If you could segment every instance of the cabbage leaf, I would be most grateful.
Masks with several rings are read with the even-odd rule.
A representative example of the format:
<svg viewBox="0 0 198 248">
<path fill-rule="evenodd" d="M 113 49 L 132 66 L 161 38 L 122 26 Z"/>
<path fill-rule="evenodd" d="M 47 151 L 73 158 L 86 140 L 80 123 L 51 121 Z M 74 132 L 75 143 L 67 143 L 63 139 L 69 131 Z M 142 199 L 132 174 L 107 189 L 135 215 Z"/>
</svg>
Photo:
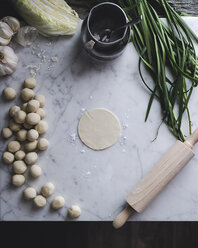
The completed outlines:
<svg viewBox="0 0 198 248">
<path fill-rule="evenodd" d="M 79 20 L 78 14 L 63 0 L 11 0 L 12 6 L 13 4 L 20 16 L 30 25 L 36 28 L 41 35 L 48 36 L 71 35 L 73 35 L 76 31 Z"/>
</svg>

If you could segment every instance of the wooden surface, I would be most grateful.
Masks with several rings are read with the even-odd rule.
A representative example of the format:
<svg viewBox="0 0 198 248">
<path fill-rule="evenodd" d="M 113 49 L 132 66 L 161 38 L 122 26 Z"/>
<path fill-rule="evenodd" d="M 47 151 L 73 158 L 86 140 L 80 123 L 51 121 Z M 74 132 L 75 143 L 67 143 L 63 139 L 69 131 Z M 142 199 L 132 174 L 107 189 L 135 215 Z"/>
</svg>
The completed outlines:
<svg viewBox="0 0 198 248">
<path fill-rule="evenodd" d="M 168 0 L 168 2 L 179 8 L 182 11 L 189 14 L 198 16 L 198 0 Z M 0 14 L 0 18 L 1 18 L 6 15 L 16 15 L 15 11 L 9 6 L 8 5 L 8 0 L 1 0 Z M 87 10 L 84 9 L 80 7 L 77 6 L 81 4 L 81 0 L 71 0 L 69 1 L 74 3 L 74 6 L 73 6 L 78 12 L 81 18 L 84 18 L 87 14 Z"/>
<path fill-rule="evenodd" d="M 166 0 L 174 6 L 178 8 L 179 8 L 179 10 L 185 13 L 193 15 L 198 15 L 198 0 Z M 80 7 L 79 7 L 81 4 L 81 0 L 70 0 L 68 1 L 74 4 L 73 7 L 80 13 L 80 17 L 83 18 L 86 16 L 87 12 L 87 11 Z"/>
<path fill-rule="evenodd" d="M 2 247 L 29 246 L 38 248 L 43 247 L 48 247 L 79 248 L 198 248 L 198 227 L 197 223 L 187 222 L 177 223 L 171 222 L 167 223 L 161 222 L 143 222 L 127 223 L 123 228 L 116 230 L 113 228 L 111 223 L 104 222 L 72 223 L 47 223 L 49 222 L 41 223 L 22 223 L 18 222 L 12 223 L 5 223 L 0 223 L 1 231 L 1 241 Z"/>
<path fill-rule="evenodd" d="M 75 247 L 98 248 L 168 248 L 181 248 L 185 247 L 196 248 L 198 247 L 198 223 L 188 222 L 128 222 L 123 228 L 116 230 L 112 227 L 112 223 L 108 222 L 70 223 L 66 223 L 54 223 L 53 225 L 49 223 L 36 225 L 36 223 L 31 223 L 31 229 L 27 222 L 23 226 L 18 223 L 17 222 L 11 230 L 10 225 L 12 223 L 1 223 L 1 241 L 2 245 L 4 237 L 8 248 L 10 243 L 13 240 L 16 246 L 16 240 L 20 241 L 19 237 L 23 238 L 23 243 L 27 242 L 27 245 L 31 241 L 31 246 L 41 247 L 45 247 L 48 242 L 51 246 L 58 247 Z M 170 0 L 176 5 L 182 6 L 181 10 L 190 14 L 198 15 L 198 0 Z M 6 15 L 12 15 L 16 16 L 16 13 L 9 6 L 8 8 L 7 0 L 1 0 L 0 14 L 0 18 Z M 32 232 L 34 237 L 32 239 Z M 13 238 L 7 238 L 9 236 Z"/>
<path fill-rule="evenodd" d="M 173 4 L 174 6 L 179 7 L 180 10 L 186 13 L 194 15 L 198 15 L 198 0 L 168 0 L 168 2 Z"/>
</svg>

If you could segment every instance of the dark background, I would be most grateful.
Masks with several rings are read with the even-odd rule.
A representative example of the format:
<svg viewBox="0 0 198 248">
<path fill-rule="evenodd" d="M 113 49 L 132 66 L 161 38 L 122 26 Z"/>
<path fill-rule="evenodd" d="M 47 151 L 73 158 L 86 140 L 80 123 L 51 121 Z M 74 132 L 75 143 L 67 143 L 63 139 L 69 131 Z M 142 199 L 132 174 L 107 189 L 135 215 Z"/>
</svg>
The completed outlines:
<svg viewBox="0 0 198 248">
<path fill-rule="evenodd" d="M 120 230 L 115 230 L 110 222 L 0 222 L 0 245 L 2 248 L 13 247 L 21 248 L 22 246 L 38 248 L 44 248 L 49 246 L 56 248 L 75 248 L 73 247 L 82 248 L 198 248 L 198 226 L 196 222 L 128 222 Z"/>
<path fill-rule="evenodd" d="M 198 0 L 168 0 L 169 3 L 173 4 L 173 6 L 177 7 L 182 11 L 189 14 L 194 15 L 198 15 Z M 9 0 L 0 0 L 0 18 L 1 18 L 7 15 L 12 15 L 17 16 L 15 12 L 9 4 L 8 5 Z M 81 0 L 69 0 L 67 1 L 73 3 L 73 7 L 77 10 L 80 15 L 81 18 L 85 17 L 87 13 L 87 11 L 80 7 L 82 4 Z"/>
<path fill-rule="evenodd" d="M 125 226 L 118 230 L 113 229 L 111 222 L 59 222 L 0 222 L 0 247 L 10 247 L 11 242 L 16 247 L 29 246 L 37 248 L 40 247 L 52 246 L 56 248 L 62 247 L 95 248 L 174 248 L 178 247 L 179 248 L 198 248 L 198 222 L 128 222 Z M 198 15 L 198 0 L 169 0 L 176 6 L 180 6 L 182 11 L 194 15 Z M 0 0 L 0 18 L 9 15 L 18 17 L 13 9 L 8 4 L 8 0 Z M 86 15 L 86 11 L 81 8 L 77 8 L 82 18 Z M 73 3 L 80 3 L 80 0 L 74 0 Z M 3 244 L 4 239 L 6 243 Z"/>
</svg>

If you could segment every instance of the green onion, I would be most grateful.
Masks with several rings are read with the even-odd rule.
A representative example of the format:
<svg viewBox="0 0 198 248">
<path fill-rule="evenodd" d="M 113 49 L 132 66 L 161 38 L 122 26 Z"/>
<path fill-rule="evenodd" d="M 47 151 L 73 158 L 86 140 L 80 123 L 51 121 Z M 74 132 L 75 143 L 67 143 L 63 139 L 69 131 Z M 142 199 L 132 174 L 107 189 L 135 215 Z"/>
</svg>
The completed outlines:
<svg viewBox="0 0 198 248">
<path fill-rule="evenodd" d="M 183 141 L 186 139 L 181 129 L 184 113 L 187 113 L 189 132 L 191 135 L 192 126 L 189 108 L 189 101 L 193 90 L 198 84 L 198 60 L 193 43 L 194 40 L 198 44 L 198 38 L 181 17 L 179 12 L 169 5 L 169 3 L 165 0 L 115 0 L 114 2 L 120 5 L 125 11 L 129 20 L 130 20 L 141 14 L 142 16 L 142 22 L 132 27 L 132 32 L 131 39 L 139 55 L 139 66 L 138 66 L 141 79 L 151 94 L 146 112 L 145 121 L 147 120 L 151 109 L 154 98 L 158 100 L 161 106 L 162 120 L 167 125 L 174 136 Z M 153 85 L 152 87 L 147 84 L 144 78 L 141 65 L 143 63 L 153 80 Z M 105 1 L 100 0 L 96 1 L 86 0 L 86 5 L 92 6 L 97 3 Z M 168 76 L 167 69 L 171 72 L 173 79 L 169 79 Z M 160 20 L 161 15 L 166 18 L 167 25 L 161 18 Z"/>
</svg>

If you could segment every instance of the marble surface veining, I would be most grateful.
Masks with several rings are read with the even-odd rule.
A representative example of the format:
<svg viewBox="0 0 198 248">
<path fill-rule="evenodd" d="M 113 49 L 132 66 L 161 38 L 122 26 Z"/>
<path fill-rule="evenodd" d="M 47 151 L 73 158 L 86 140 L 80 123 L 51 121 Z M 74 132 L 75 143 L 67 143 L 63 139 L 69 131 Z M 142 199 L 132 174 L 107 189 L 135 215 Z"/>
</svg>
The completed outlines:
<svg viewBox="0 0 198 248">
<path fill-rule="evenodd" d="M 11 76 L 0 78 L 0 93 L 6 85 L 15 88 L 18 96 L 24 79 L 35 73 L 38 84 L 34 91 L 44 94 L 47 100 L 45 108 L 47 115 L 46 119 L 49 124 L 49 129 L 45 136 L 51 142 L 48 151 L 39 153 L 39 159 L 37 163 L 43 168 L 43 175 L 37 179 L 31 179 L 26 172 L 26 182 L 22 187 L 16 188 L 11 185 L 12 169 L 10 165 L 0 164 L 0 220 L 70 220 L 67 216 L 67 209 L 72 203 L 80 206 L 83 214 L 76 220 L 81 221 L 104 221 L 113 220 L 125 204 L 125 198 L 135 186 L 176 140 L 164 124 L 160 128 L 158 138 L 152 142 L 156 135 L 156 131 L 161 122 L 161 116 L 158 102 L 154 101 L 150 115 L 146 124 L 144 120 L 146 109 L 149 98 L 149 94 L 141 81 L 138 71 L 138 57 L 132 44 L 130 43 L 121 57 L 113 61 L 104 63 L 93 60 L 82 50 L 79 40 L 79 30 L 74 37 L 46 38 L 40 37 L 29 47 L 24 48 L 15 44 L 11 44 L 19 58 L 17 69 Z M 142 214 L 136 214 L 129 220 L 151 221 L 164 220 L 198 220 L 198 145 L 194 149 L 196 155 L 182 171 L 151 204 Z M 117 143 L 110 148 L 102 151 L 94 151 L 85 146 L 79 139 L 77 132 L 78 121 L 84 112 L 93 108 L 106 108 L 115 113 L 120 120 L 122 128 L 120 137 Z M 34 207 L 33 202 L 24 200 L 22 192 L 28 185 L 33 186 L 39 191 L 41 186 L 49 180 L 55 184 L 55 193 L 47 199 L 47 205 L 41 209 Z M 20 104 L 19 96 L 12 102 L 5 102 L 0 96 L 0 128 L 6 127 L 8 123 L 8 109 L 15 104 Z M 195 89 L 190 102 L 191 115 L 194 129 L 198 121 L 198 89 Z M 64 195 L 66 202 L 66 206 L 58 211 L 51 211 L 50 204 L 53 197 L 60 194 Z M 186 18 L 187 22 L 198 35 L 197 18 Z M 8 142 L 0 138 L 0 156 L 4 151 Z M 56 57 L 57 61 L 53 62 L 51 57 Z M 147 81 L 151 80 L 146 75 Z"/>
</svg>

